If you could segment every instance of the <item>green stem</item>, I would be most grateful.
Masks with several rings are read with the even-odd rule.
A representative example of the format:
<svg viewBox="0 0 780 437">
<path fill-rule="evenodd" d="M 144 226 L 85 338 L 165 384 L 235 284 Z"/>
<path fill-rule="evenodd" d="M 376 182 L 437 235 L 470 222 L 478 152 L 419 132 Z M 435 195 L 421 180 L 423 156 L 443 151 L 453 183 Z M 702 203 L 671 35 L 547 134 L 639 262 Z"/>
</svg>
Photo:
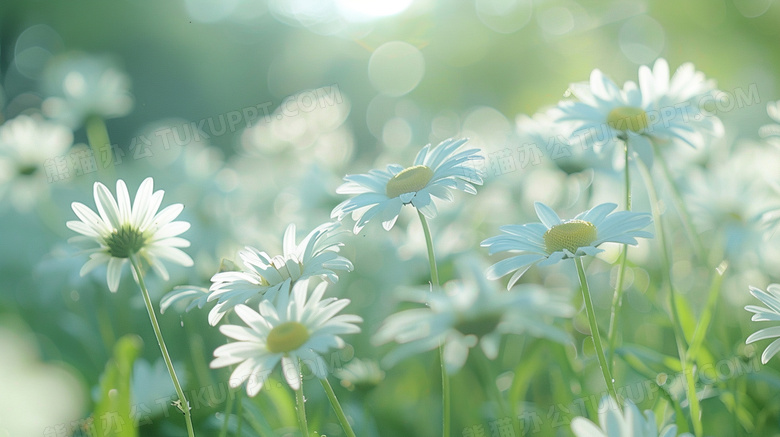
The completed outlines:
<svg viewBox="0 0 780 437">
<path fill-rule="evenodd" d="M 612 308 L 607 338 L 608 346 L 608 362 L 612 371 L 614 371 L 614 364 L 615 366 L 614 355 L 617 344 L 617 329 L 619 313 L 622 306 L 623 286 L 625 278 L 628 245 L 623 243 L 620 262 L 612 304 Z M 625 205 L 626 211 L 631 211 L 631 206 L 630 168 L 629 165 L 629 150 L 628 143 L 624 141 L 624 163 Z"/>
<path fill-rule="evenodd" d="M 225 411 L 225 417 L 218 437 L 225 437 L 227 436 L 229 421 L 232 411 L 234 397 L 231 395 L 230 390 L 231 389 L 227 388 L 227 399 Z"/>
<path fill-rule="evenodd" d="M 236 391 L 237 413 L 237 427 L 235 435 L 239 437 L 243 435 L 242 431 L 243 421 L 243 403 L 242 398 L 244 391 L 240 389 Z"/>
<path fill-rule="evenodd" d="M 654 153 L 656 157 L 655 161 L 660 163 L 666 182 L 669 187 L 673 202 L 681 218 L 683 226 L 694 248 L 696 255 L 702 263 L 707 264 L 707 254 L 700 237 L 694 226 L 689 212 L 678 187 L 673 178 L 670 170 L 658 147 L 651 141 Z"/>
<path fill-rule="evenodd" d="M 433 286 L 440 286 L 439 282 L 438 271 L 436 263 L 432 239 L 429 227 L 426 219 L 424 215 L 418 210 L 418 214 L 422 225 L 426 241 L 429 262 L 431 275 L 431 281 Z"/>
<path fill-rule="evenodd" d="M 301 433 L 303 437 L 308 437 L 308 425 L 305 410 L 305 400 L 303 390 L 303 383 L 302 376 L 301 374 L 300 386 L 295 390 L 296 398 L 296 406 L 297 416 Z"/>
<path fill-rule="evenodd" d="M 611 375 L 604 353 L 597 323 L 587 280 L 582 262 L 582 257 L 575 257 L 575 262 L 580 282 L 591 332 L 599 363 L 609 394 L 621 405 L 621 401 L 618 397 L 614 385 L 614 381 Z"/>
<path fill-rule="evenodd" d="M 332 387 L 327 378 L 322 378 L 320 381 L 327 395 L 333 409 L 347 437 L 355 437 L 355 434 L 332 388 Z"/>
<path fill-rule="evenodd" d="M 189 437 L 194 437 L 194 432 L 191 420 L 190 408 L 176 374 L 158 323 L 153 305 L 143 278 L 143 273 L 137 255 L 133 255 L 129 258 L 136 275 L 137 282 L 141 290 L 154 332 L 159 346 L 173 383 L 183 411 L 188 434 Z"/>
<path fill-rule="evenodd" d="M 450 383 L 445 364 L 444 357 L 444 352 L 441 343 L 438 348 L 441 368 L 442 382 L 442 437 L 450 437 L 450 416 L 451 412 L 450 399 Z M 429 227 L 425 217 L 418 209 L 418 213 L 423 229 L 426 241 L 431 277 L 431 284 L 435 287 L 439 287 L 439 279 L 432 239 Z"/>
<path fill-rule="evenodd" d="M 703 431 L 700 416 L 700 407 L 696 392 L 692 369 L 686 358 L 686 339 L 679 316 L 677 305 L 678 298 L 673 281 L 668 243 L 666 237 L 661 216 L 658 198 L 649 169 L 638 159 L 637 166 L 644 180 L 647 190 L 652 209 L 653 219 L 655 223 L 657 237 L 661 247 L 662 270 L 669 287 L 669 301 L 672 323 L 683 373 L 686 382 L 685 386 L 691 419 L 696 437 L 702 437 Z"/>
<path fill-rule="evenodd" d="M 86 119 L 86 132 L 89 144 L 92 150 L 97 168 L 100 173 L 111 174 L 114 167 L 113 163 L 114 159 L 108 132 L 104 120 L 98 116 L 92 116 Z"/>
</svg>

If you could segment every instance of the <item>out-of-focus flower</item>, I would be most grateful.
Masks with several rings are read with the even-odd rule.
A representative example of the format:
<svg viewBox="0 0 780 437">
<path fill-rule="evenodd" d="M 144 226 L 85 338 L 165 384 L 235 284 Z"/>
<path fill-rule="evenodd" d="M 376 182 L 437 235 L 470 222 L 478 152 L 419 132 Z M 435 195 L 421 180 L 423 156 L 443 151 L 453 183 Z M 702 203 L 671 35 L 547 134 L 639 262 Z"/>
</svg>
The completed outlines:
<svg viewBox="0 0 780 437">
<path fill-rule="evenodd" d="M 335 271 L 351 271 L 353 267 L 351 262 L 337 253 L 343 244 L 332 239 L 333 231 L 339 227 L 339 223 L 326 223 L 312 230 L 300 243 L 296 244 L 296 227 L 292 223 L 286 229 L 283 240 L 283 255 L 272 257 L 266 253 L 251 247 L 247 247 L 238 253 L 245 268 L 241 271 L 228 271 L 215 274 L 212 279 L 208 301 L 218 301 L 209 314 L 209 322 L 212 326 L 217 324 L 228 311 L 240 304 L 244 304 L 255 297 L 272 300 L 279 295 L 287 295 L 296 282 L 303 281 L 313 277 L 321 277 L 331 283 L 338 282 L 338 276 Z"/>
<path fill-rule="evenodd" d="M 57 182 L 60 172 L 56 165 L 69 165 L 63 157 L 73 141 L 73 134 L 67 127 L 46 121 L 36 116 L 21 115 L 0 125 L 0 199 L 8 198 L 15 208 L 20 211 L 29 211 L 44 193 L 48 193 L 50 183 Z"/>
<path fill-rule="evenodd" d="M 318 284 L 307 300 L 308 281 L 300 281 L 295 284 L 290 294 L 280 294 L 275 306 L 268 300 L 261 301 L 258 313 L 244 305 L 235 306 L 235 312 L 248 326 L 224 325 L 219 328 L 223 334 L 238 341 L 218 347 L 214 352 L 215 359 L 210 363 L 213 369 L 239 364 L 231 374 L 229 385 L 235 388 L 247 381 L 247 394 L 254 397 L 260 390 L 271 371 L 281 362 L 283 375 L 290 387 L 297 390 L 301 384 L 301 363 L 305 364 L 317 378 L 326 378 L 327 366 L 321 355 L 334 348 L 339 349 L 346 345 L 340 335 L 357 333 L 361 330 L 356 324 L 363 321 L 359 316 L 346 314 L 336 315 L 349 304 L 350 300 L 333 298 L 322 299 L 327 283 Z"/>
<path fill-rule="evenodd" d="M 775 145 L 780 145 L 780 124 L 775 124 L 780 122 L 780 101 L 776 101 L 767 103 L 767 113 L 771 119 L 777 123 L 764 125 L 760 128 L 759 133 L 762 137 L 766 138 Z"/>
<path fill-rule="evenodd" d="M 378 362 L 371 360 L 353 359 L 341 368 L 335 371 L 335 376 L 341 380 L 341 385 L 350 390 L 354 390 L 365 391 L 377 386 L 381 383 L 385 376 L 385 372 L 380 369 Z"/>
<path fill-rule="evenodd" d="M 3 352 L 0 356 L 0 384 L 3 388 L 3 394 L 0 398 L 0 436 L 27 437 L 36 437 L 56 434 L 58 426 L 76 421 L 84 414 L 86 395 L 85 390 L 71 372 L 57 365 L 42 363 L 35 354 L 35 345 L 30 342 L 31 338 L 25 338 L 18 333 L 4 328 L 0 328 L 0 347 Z"/>
<path fill-rule="evenodd" d="M 490 255 L 505 251 L 519 254 L 498 262 L 488 269 L 487 274 L 488 279 L 497 279 L 515 271 L 507 287 L 512 287 L 533 264 L 544 266 L 554 264 L 561 260 L 587 255 L 593 256 L 602 251 L 598 246 L 607 242 L 637 245 L 636 237 L 652 238 L 652 234 L 642 230 L 653 222 L 650 214 L 622 211 L 611 213 L 618 205 L 611 203 L 604 203 L 578 215 L 574 219 L 563 221 L 551 208 L 537 201 L 535 205 L 536 212 L 541 222 L 521 225 L 507 225 L 500 228 L 504 235 L 494 236 L 483 241 L 481 245 L 488 248 Z"/>
<path fill-rule="evenodd" d="M 133 105 L 133 100 L 129 92 L 130 81 L 127 75 L 118 68 L 110 58 L 79 53 L 54 60 L 47 68 L 45 72 L 44 92 L 49 96 L 43 103 L 43 110 L 46 115 L 75 129 L 91 116 L 97 116 L 103 119 L 120 117 L 129 113 Z"/>
<path fill-rule="evenodd" d="M 780 169 L 779 161 L 780 155 L 776 149 L 769 147 L 752 147 L 743 143 L 736 152 L 732 152 L 725 160 L 708 163 L 706 168 L 695 167 L 690 169 L 684 180 L 679 181 L 699 232 L 711 232 L 710 241 L 713 249 L 722 249 L 726 258 L 739 265 L 752 266 L 761 263 L 766 256 L 773 258 L 766 241 L 775 232 L 780 216 L 780 197 L 777 173 Z M 756 162 L 762 162 L 761 168 L 756 168 Z"/>
<path fill-rule="evenodd" d="M 571 423 L 572 430 L 576 437 L 678 437 L 677 430 L 677 425 L 668 425 L 659 432 L 654 413 L 649 410 L 645 411 L 644 417 L 631 400 L 626 400 L 622 413 L 613 398 L 603 397 L 599 405 L 599 426 L 584 417 L 575 417 Z M 681 433 L 679 437 L 694 437 L 689 433 Z"/>
<path fill-rule="evenodd" d="M 357 195 L 336 206 L 330 216 L 341 220 L 350 213 L 356 222 L 353 231 L 356 235 L 373 217 L 378 217 L 386 230 L 390 230 L 394 225 L 403 206 L 410 204 L 428 218 L 434 218 L 438 212 L 432 197 L 448 200 L 453 199 L 450 189 L 456 189 L 471 194 L 477 194 L 474 185 L 481 185 L 483 181 L 483 174 L 473 162 L 484 160 L 477 149 L 470 149 L 460 152 L 456 152 L 467 140 L 447 139 L 434 148 L 429 144 L 422 148 L 411 167 L 405 168 L 396 164 L 389 164 L 386 170 L 373 169 L 367 174 L 348 175 L 344 178 L 346 182 L 337 188 L 337 193 Z"/>
<path fill-rule="evenodd" d="M 508 334 L 529 334 L 562 342 L 570 341 L 568 335 L 550 323 L 550 319 L 557 317 L 570 317 L 574 311 L 567 301 L 536 285 L 523 285 L 510 292 L 498 291 L 494 284 L 486 281 L 478 263 L 461 259 L 459 271 L 467 272 L 468 277 L 460 281 L 451 281 L 445 284 L 444 290 L 409 290 L 406 300 L 426 304 L 430 307 L 405 310 L 388 317 L 378 331 L 373 341 L 378 345 L 392 341 L 401 344 L 386 356 L 382 363 L 391 366 L 403 359 L 424 351 L 435 349 L 441 344 L 444 348 L 443 355 L 448 372 L 456 372 L 465 364 L 469 349 L 479 344 L 486 356 L 491 359 L 497 358 L 501 336 Z"/>
<path fill-rule="evenodd" d="M 132 207 L 126 185 L 122 179 L 117 181 L 117 196 L 116 200 L 106 186 L 98 182 L 94 183 L 94 198 L 99 215 L 80 202 L 73 202 L 71 207 L 80 220 L 66 222 L 67 227 L 83 235 L 72 237 L 69 241 L 75 243 L 97 243 L 98 247 L 85 250 L 91 258 L 85 263 L 80 272 L 82 276 L 103 263 L 108 265 L 107 280 L 110 291 L 116 292 L 119 285 L 122 268 L 131 256 L 137 255 L 146 260 L 163 279 L 167 280 L 169 274 L 160 260 L 165 259 L 186 266 L 192 266 L 193 260 L 179 248 L 189 246 L 189 241 L 178 236 L 190 227 L 188 222 L 174 221 L 183 209 L 183 204 L 171 205 L 158 212 L 164 193 L 161 189 L 153 193 L 153 178 L 147 178 L 141 184 L 136 194 Z"/>
<path fill-rule="evenodd" d="M 337 86 L 333 86 L 303 91 L 287 98 L 269 115 L 267 107 L 257 111 L 257 120 L 252 117 L 246 120 L 247 128 L 241 136 L 243 151 L 252 156 L 259 156 L 266 160 L 271 155 L 275 162 L 284 162 L 299 166 L 301 162 L 318 164 L 333 169 L 341 168 L 351 158 L 354 147 L 354 137 L 346 122 L 351 108 L 350 102 Z M 251 114 L 251 110 L 243 115 Z"/>
<path fill-rule="evenodd" d="M 552 164 L 568 174 L 578 173 L 591 168 L 597 168 L 612 169 L 611 163 L 605 165 L 604 161 L 595 152 L 594 147 L 589 147 L 588 143 L 574 138 L 570 138 L 569 134 L 573 129 L 569 126 L 570 122 L 555 121 L 556 113 L 554 109 L 532 115 L 534 116 L 518 115 L 515 120 L 516 130 L 522 148 L 535 147 L 549 159 Z"/>
</svg>

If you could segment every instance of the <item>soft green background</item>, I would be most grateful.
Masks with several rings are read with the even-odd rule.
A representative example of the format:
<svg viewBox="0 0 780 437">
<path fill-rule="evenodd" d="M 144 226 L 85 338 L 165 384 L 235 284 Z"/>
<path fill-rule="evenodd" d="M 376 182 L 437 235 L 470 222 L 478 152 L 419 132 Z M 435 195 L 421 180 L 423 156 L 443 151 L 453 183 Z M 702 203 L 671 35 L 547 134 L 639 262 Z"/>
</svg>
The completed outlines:
<svg viewBox="0 0 780 437">
<path fill-rule="evenodd" d="M 442 114 L 462 122 L 476 107 L 490 107 L 479 126 L 483 133 L 511 129 L 516 114 L 531 114 L 562 99 L 569 82 L 584 81 L 595 67 L 621 82 L 635 78 L 638 66 L 665 56 L 673 69 L 689 60 L 727 92 L 756 86 L 760 102 L 721 114 L 731 137 L 756 139 L 758 127 L 769 122 L 764 103 L 780 99 L 780 2 L 764 0 L 657 2 L 592 2 L 556 1 L 518 2 L 521 13 L 501 23 L 518 29 L 509 33 L 496 32 L 483 11 L 514 5 L 513 1 L 417 1 L 401 14 L 358 23 L 346 21 L 333 34 L 272 13 L 264 1 L 3 0 L 0 6 L 0 71 L 3 121 L 41 106 L 40 71 L 34 58 L 22 74 L 14 63 L 18 37 L 32 26 L 45 24 L 59 36 L 45 43 L 54 56 L 76 51 L 113 56 L 131 79 L 135 106 L 128 116 L 107 121 L 112 141 L 127 150 L 133 137 L 146 126 L 164 119 L 196 121 L 268 102 L 273 110 L 287 97 L 306 90 L 336 85 L 350 104 L 346 125 L 353 135 L 354 153 L 328 169 L 311 194 L 301 173 L 311 162 L 295 155 L 256 161 L 242 172 L 269 176 L 252 180 L 257 197 L 242 210 L 218 211 L 203 193 L 213 175 L 142 160 L 117 171 L 131 180 L 131 193 L 145 174 L 154 176 L 166 191 L 166 203 L 191 201 L 207 212 L 186 211 L 183 217 L 195 223 L 186 237 L 192 239 L 196 269 L 175 271 L 173 283 L 207 285 L 221 258 L 243 244 L 279 243 L 285 224 L 285 201 L 310 202 L 292 213 L 308 229 L 328 219 L 329 211 L 341 198 L 332 193 L 341 176 L 384 164 L 379 155 L 410 163 L 418 147 L 435 138 L 433 123 Z M 65 219 L 73 219 L 68 206 L 74 199 L 90 204 L 91 174 L 59 190 L 53 201 L 62 230 L 46 229 L 44 222 L 6 209 L 0 215 L 2 239 L 0 318 L 15 331 L 29 333 L 43 360 L 67 368 L 87 393 L 95 394 L 116 338 L 134 332 L 144 338 L 143 358 L 155 362 L 159 354 L 130 276 L 125 274 L 119 294 L 110 295 L 99 276 L 79 283 L 75 277 L 84 257 L 67 258 Z M 426 284 L 428 271 L 421 250 L 419 228 L 399 226 L 389 234 L 370 224 L 367 236 L 349 239 L 344 254 L 355 262 L 356 272 L 345 275 L 334 293 L 353 299 L 351 309 L 365 317 L 364 333 L 351 339 L 358 357 L 382 357 L 368 340 L 395 303 L 388 295 L 397 285 Z M 572 348 L 524 344 L 516 338 L 506 342 L 502 361 L 492 364 L 496 374 L 511 370 L 531 381 L 528 395 L 542 423 L 539 435 L 569 435 L 564 418 L 589 412 L 567 409 L 579 399 L 600 397 L 599 374 L 590 355 L 587 378 Z M 359 423 L 359 435 L 437 435 L 439 424 L 438 372 L 433 352 L 392 369 L 383 385 L 366 395 L 339 389 L 346 406 L 358 418 L 364 408 L 375 416 L 375 424 Z M 777 435 L 780 404 L 775 362 L 756 376 L 731 379 L 713 390 L 704 403 L 706 435 L 750 435 L 748 423 L 767 435 Z M 475 247 L 500 224 L 531 219 L 527 206 L 535 199 L 520 199 L 520 172 L 503 176 L 499 184 L 514 187 L 511 195 L 459 206 L 439 221 L 443 278 L 457 277 L 448 253 Z M 181 362 L 190 390 L 226 380 L 227 372 L 206 369 L 212 350 L 225 340 L 205 322 L 205 310 L 186 314 L 166 313 L 161 319 L 175 361 Z M 420 50 L 426 65 L 420 84 L 402 97 L 382 97 L 372 84 L 368 64 L 373 51 L 389 41 L 404 41 Z M 490 436 L 490 423 L 497 414 L 478 362 L 472 362 L 453 382 L 455 436 L 481 424 Z M 671 356 L 676 354 L 666 316 L 640 297 L 624 319 L 625 338 Z M 717 358 L 743 356 L 749 314 L 735 304 L 719 309 L 710 350 Z M 290 394 L 280 388 L 246 403 L 244 412 L 260 407 L 272 428 L 295 426 Z M 340 435 L 319 385 L 313 382 L 307 387 L 311 425 L 330 435 Z M 182 435 L 182 422 L 174 410 L 170 419 L 159 416 L 139 431 L 142 436 Z M 384 143 L 382 124 L 393 117 L 403 118 L 412 135 L 396 150 Z M 216 435 L 222 402 L 194 412 L 199 435 Z M 659 285 L 658 260 L 650 260 L 647 269 L 635 269 L 649 279 L 639 285 L 652 299 Z M 241 130 L 210 139 L 230 159 L 238 149 Z M 224 231 L 239 221 L 255 231 L 252 241 L 240 241 L 240 231 Z M 642 381 L 649 377 L 622 365 L 619 375 L 625 382 Z M 504 138 L 480 141 L 488 154 L 506 147 Z M 697 290 L 706 290 L 711 272 L 695 271 L 688 277 L 702 280 Z M 596 282 L 608 286 L 608 266 L 598 265 Z M 151 280 L 157 299 L 174 285 Z M 703 291 L 691 298 L 695 314 L 703 303 Z M 743 408 L 739 424 L 728 401 Z M 75 131 L 76 141 L 87 141 L 82 129 Z M 580 354 L 584 336 L 574 330 Z M 82 418 L 95 408 L 85 400 Z M 604 312 L 609 300 L 608 291 L 600 300 Z M 165 384 L 165 373 L 158 373 L 156 384 Z M 380 114 L 369 116 L 372 101 Z M 770 270 L 761 280 L 778 277 Z M 573 323 L 582 329 L 583 317 Z"/>
</svg>

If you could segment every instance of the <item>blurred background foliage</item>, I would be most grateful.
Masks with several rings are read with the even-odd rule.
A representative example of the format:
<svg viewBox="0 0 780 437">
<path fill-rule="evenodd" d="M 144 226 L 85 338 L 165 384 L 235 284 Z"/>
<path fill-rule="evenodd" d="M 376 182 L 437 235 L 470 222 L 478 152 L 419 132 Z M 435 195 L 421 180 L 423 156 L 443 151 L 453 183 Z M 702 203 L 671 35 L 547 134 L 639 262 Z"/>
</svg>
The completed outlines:
<svg viewBox="0 0 780 437">
<path fill-rule="evenodd" d="M 342 199 L 333 192 L 344 174 L 361 172 L 386 162 L 410 163 L 419 146 L 453 136 L 466 135 L 489 156 L 520 143 L 514 117 L 558 103 L 570 83 L 582 81 L 597 67 L 618 81 L 635 80 L 637 68 L 665 56 L 673 69 L 689 60 L 727 92 L 757 88 L 759 101 L 721 113 L 729 138 L 693 160 L 699 162 L 759 143 L 758 128 L 769 122 L 764 103 L 780 99 L 780 0 L 689 0 L 684 2 L 532 0 L 380 1 L 338 0 L 173 0 L 169 1 L 5 0 L 0 5 L 0 122 L 42 110 L 52 66 L 85 53 L 111 62 L 129 77 L 133 108 L 124 116 L 105 120 L 111 140 L 126 156 L 114 173 L 93 172 L 50 184 L 50 193 L 29 212 L 17 211 L 5 202 L 0 213 L 0 272 L 4 279 L 0 296 L 0 370 L 16 381 L 40 381 L 41 372 L 58 377 L 36 396 L 22 396 L 37 386 L 31 382 L 0 391 L 0 436 L 42 435 L 42 425 L 85 423 L 91 411 L 101 411 L 101 380 L 123 355 L 116 347 L 145 339 L 132 373 L 134 404 L 150 406 L 149 421 L 141 421 L 140 436 L 181 435 L 184 429 L 178 413 L 164 401 L 168 382 L 139 296 L 131 281 L 124 280 L 117 295 L 107 293 L 104 271 L 78 278 L 83 260 L 66 243 L 70 201 L 90 203 L 92 182 L 125 178 L 132 191 L 145 176 L 153 176 L 169 202 L 185 203 L 195 268 L 173 268 L 169 284 L 151 276 L 149 284 L 157 299 L 177 285 L 207 286 L 222 257 L 235 258 L 235 250 L 248 243 L 275 254 L 287 222 L 308 230 L 329 219 L 329 210 Z M 518 337 L 507 340 L 488 377 L 474 362 L 453 379 L 455 430 L 460 437 L 483 426 L 487 436 L 500 418 L 514 416 L 492 397 L 491 384 L 523 406 L 529 431 L 540 417 L 538 435 L 569 435 L 567 420 L 573 415 L 592 414 L 601 390 L 595 358 L 583 346 L 588 327 L 582 313 L 568 324 L 577 339 L 576 349 Z M 493 173 L 477 198 L 459 197 L 433 222 L 445 280 L 455 278 L 454 254 L 474 249 L 501 224 L 533 219 L 531 205 L 536 199 L 577 211 L 594 199 L 615 201 L 621 195 L 619 183 L 585 198 L 582 177 L 549 171 L 550 162 L 529 169 Z M 398 305 L 391 292 L 401 286 L 426 284 L 428 273 L 420 227 L 407 215 L 391 233 L 370 225 L 361 235 L 346 237 L 345 256 L 355 262 L 355 272 L 343 276 L 331 293 L 354 300 L 349 310 L 364 316 L 363 333 L 348 340 L 354 347 L 331 357 L 335 364 L 383 356 L 369 341 L 381 321 Z M 377 388 L 338 389 L 360 435 L 435 435 L 439 424 L 436 354 L 428 353 L 392 368 Z M 623 333 L 625 344 L 636 342 L 655 352 L 626 348 L 618 379 L 637 386 L 675 368 L 656 354 L 675 355 L 668 319 L 660 308 L 658 262 L 641 245 L 632 264 Z M 706 435 L 777 435 L 780 379 L 775 362 L 760 371 L 722 381 L 703 394 Z M 213 349 L 225 339 L 206 323 L 206 310 L 168 310 L 161 319 L 172 356 L 186 376 L 187 394 L 204 387 L 215 388 L 206 405 L 194 410 L 196 425 L 202 435 L 217 435 L 225 406 L 227 372 L 207 369 Z M 747 283 L 763 287 L 780 275 L 767 263 L 742 269 L 724 280 L 724 300 L 708 347 L 714 362 L 735 357 L 743 364 L 756 355 L 743 345 L 750 319 L 741 308 L 747 301 Z M 246 435 L 295 433 L 293 398 L 284 387 L 272 384 L 255 400 L 239 397 Z M 241 120 L 234 131 L 186 141 L 186 147 L 166 147 L 154 133 L 169 126 L 176 129 L 260 105 L 271 113 L 270 119 Z M 703 304 L 712 274 L 685 261 L 675 266 L 681 290 L 689 293 L 692 320 Z M 320 88 L 338 98 L 335 105 L 290 117 L 281 112 L 284 99 Z M 311 426 L 333 436 L 341 433 L 318 385 L 306 387 Z M 526 277 L 564 294 L 575 289 L 576 279 L 568 269 L 556 267 Z M 610 301 L 610 265 L 594 262 L 591 269 L 604 324 Z M 133 159 L 139 137 L 152 140 L 153 157 Z M 778 154 L 763 151 L 765 159 L 751 165 L 774 171 Z M 85 128 L 74 126 L 74 151 L 88 141 Z M 654 399 L 645 399 L 642 408 L 664 408 Z M 603 257 L 610 263 L 618 254 L 614 249 Z M 40 403 L 47 398 L 61 400 L 55 406 Z"/>
</svg>

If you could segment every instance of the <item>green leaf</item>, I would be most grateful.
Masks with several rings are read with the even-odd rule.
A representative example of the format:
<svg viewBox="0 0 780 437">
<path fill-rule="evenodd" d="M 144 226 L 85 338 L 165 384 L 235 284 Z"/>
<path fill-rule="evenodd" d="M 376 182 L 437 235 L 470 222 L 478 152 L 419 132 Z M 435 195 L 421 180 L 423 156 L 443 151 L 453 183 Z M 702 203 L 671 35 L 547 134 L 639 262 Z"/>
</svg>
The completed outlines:
<svg viewBox="0 0 780 437">
<path fill-rule="evenodd" d="M 130 382 L 134 362 L 140 353 L 143 343 L 140 337 L 131 334 L 121 338 L 115 343 L 113 356 L 107 363 L 100 381 L 100 398 L 93 413 L 94 426 L 98 436 L 133 437 L 138 437 L 136 425 L 131 415 L 131 397 Z"/>
<path fill-rule="evenodd" d="M 675 293 L 675 302 L 680 323 L 686 344 L 690 344 L 693 338 L 693 335 L 697 325 L 695 316 L 690 306 L 684 296 L 679 293 Z"/>
<path fill-rule="evenodd" d="M 276 435 L 272 427 L 256 404 L 250 398 L 242 398 L 241 400 L 243 408 L 243 412 L 242 417 L 238 420 L 246 420 L 259 436 L 264 437 L 268 436 L 269 437 Z"/>
<path fill-rule="evenodd" d="M 695 328 L 690 346 L 686 355 L 687 360 L 691 363 L 700 358 L 704 359 L 709 358 L 699 355 L 711 355 L 702 348 L 703 343 L 710 325 L 714 311 L 718 302 L 723 277 L 728 266 L 728 262 L 724 261 L 714 270 L 712 278 L 707 303 L 699 318 L 699 322 Z"/>
<path fill-rule="evenodd" d="M 719 398 L 727 408 L 729 412 L 735 416 L 747 432 L 752 432 L 755 428 L 753 416 L 743 403 L 746 401 L 746 396 L 741 395 L 739 403 L 734 393 L 730 391 L 725 391 L 720 394 Z"/>
<path fill-rule="evenodd" d="M 617 349 L 616 354 L 635 371 L 657 385 L 659 373 L 673 374 L 668 376 L 674 377 L 674 374 L 682 371 L 681 362 L 676 358 L 661 354 L 653 350 L 636 345 L 629 344 Z M 680 404 L 680 401 L 673 396 L 665 385 L 659 385 L 659 394 L 663 398 L 671 405 L 675 412 L 675 422 L 680 433 L 688 432 L 690 427 Z"/>
<path fill-rule="evenodd" d="M 658 373 L 674 373 L 682 371 L 682 367 L 679 359 L 655 351 L 638 345 L 627 344 L 617 349 L 616 352 L 626 363 L 639 373 L 648 377 L 655 378 Z"/>
</svg>

